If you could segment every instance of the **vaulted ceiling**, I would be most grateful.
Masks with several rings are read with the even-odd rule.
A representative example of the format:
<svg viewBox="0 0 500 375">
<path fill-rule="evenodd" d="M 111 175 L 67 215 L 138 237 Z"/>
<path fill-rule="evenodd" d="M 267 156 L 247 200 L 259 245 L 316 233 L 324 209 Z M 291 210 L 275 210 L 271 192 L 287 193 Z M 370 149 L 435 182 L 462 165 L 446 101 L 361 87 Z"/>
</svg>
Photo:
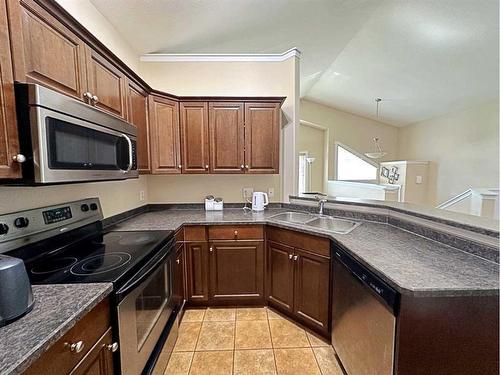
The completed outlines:
<svg viewBox="0 0 500 375">
<path fill-rule="evenodd" d="M 375 118 L 375 97 L 382 98 L 379 120 L 400 126 L 441 115 L 498 97 L 499 43 L 499 3 L 495 0 L 294 0 L 90 0 L 139 54 L 152 53 L 281 53 L 295 46 L 302 51 L 301 66 L 301 94 L 304 98 L 359 115 Z"/>
</svg>

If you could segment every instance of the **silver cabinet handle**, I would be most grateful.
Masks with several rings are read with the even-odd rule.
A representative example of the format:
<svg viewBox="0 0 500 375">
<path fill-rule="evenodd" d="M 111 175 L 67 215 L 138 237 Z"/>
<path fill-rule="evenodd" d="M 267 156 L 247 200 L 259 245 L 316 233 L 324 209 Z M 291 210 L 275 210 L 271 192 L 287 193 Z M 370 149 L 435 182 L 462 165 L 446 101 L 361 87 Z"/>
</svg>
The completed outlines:
<svg viewBox="0 0 500 375">
<path fill-rule="evenodd" d="M 205 165 L 205 169 L 208 170 L 209 169 L 209 165 Z"/>
<path fill-rule="evenodd" d="M 119 347 L 119 344 L 116 342 L 113 343 L 108 345 L 107 344 L 107 349 L 112 352 L 113 352 L 113 353 L 117 351 Z"/>
<path fill-rule="evenodd" d="M 84 342 L 80 340 L 81 341 L 75 342 L 77 343 L 72 343 L 70 344 L 70 348 L 71 352 L 76 353 L 81 353 L 85 346 Z"/>
<path fill-rule="evenodd" d="M 84 100 L 85 98 L 88 101 L 92 101 L 93 96 L 92 95 L 90 92 L 87 92 L 83 93 Z"/>
<path fill-rule="evenodd" d="M 178 264 L 180 264 L 180 259 L 177 259 L 176 262 Z"/>
<path fill-rule="evenodd" d="M 294 255 L 296 256 L 293 256 L 293 260 L 296 261 L 297 261 L 298 257 L 298 255 Z"/>
<path fill-rule="evenodd" d="M 23 163 L 27 160 L 25 156 L 22 154 L 17 154 L 12 156 L 12 160 L 18 163 Z"/>
<path fill-rule="evenodd" d="M 98 103 L 99 102 L 99 98 L 95 95 L 94 94 L 91 98 L 91 102 L 92 101 L 94 105 Z"/>
<path fill-rule="evenodd" d="M 182 167 L 182 165 L 180 163 L 178 166 L 178 169 L 181 169 Z"/>
<path fill-rule="evenodd" d="M 249 165 L 245 165 L 245 167 L 248 171 L 249 168 Z"/>
<path fill-rule="evenodd" d="M 241 170 L 243 170 L 245 166 L 242 164 L 240 167 Z"/>
<path fill-rule="evenodd" d="M 291 260 L 293 258 L 293 254 L 289 254 L 289 259 Z"/>
<path fill-rule="evenodd" d="M 211 252 L 213 252 L 213 247 L 210 247 L 209 250 Z"/>
</svg>

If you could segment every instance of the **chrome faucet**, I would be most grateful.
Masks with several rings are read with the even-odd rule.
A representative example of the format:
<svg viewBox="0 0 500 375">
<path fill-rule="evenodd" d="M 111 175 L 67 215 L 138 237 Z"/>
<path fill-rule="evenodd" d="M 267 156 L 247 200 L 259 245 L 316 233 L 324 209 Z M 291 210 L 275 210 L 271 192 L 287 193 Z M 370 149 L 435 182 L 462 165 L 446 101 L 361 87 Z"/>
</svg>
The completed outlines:
<svg viewBox="0 0 500 375">
<path fill-rule="evenodd" d="M 324 205 L 327 201 L 326 197 L 322 196 L 318 196 L 317 199 L 318 199 L 319 215 L 323 215 L 323 213 Z"/>
</svg>

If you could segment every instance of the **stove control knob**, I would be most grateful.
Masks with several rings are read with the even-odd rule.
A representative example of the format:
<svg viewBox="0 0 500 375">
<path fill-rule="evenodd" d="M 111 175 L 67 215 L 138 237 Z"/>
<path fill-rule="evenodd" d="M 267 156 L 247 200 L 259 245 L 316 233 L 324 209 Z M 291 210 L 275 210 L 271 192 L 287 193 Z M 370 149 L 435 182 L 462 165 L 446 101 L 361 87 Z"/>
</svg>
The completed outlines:
<svg viewBox="0 0 500 375">
<path fill-rule="evenodd" d="M 29 223 L 29 219 L 25 217 L 19 217 L 15 219 L 14 224 L 17 228 L 23 228 L 27 227 Z"/>
<path fill-rule="evenodd" d="M 0 223 L 0 235 L 3 235 L 8 233 L 9 229 L 8 225 L 3 223 Z"/>
<path fill-rule="evenodd" d="M 89 207 L 88 204 L 82 204 L 81 207 L 81 211 L 85 212 L 89 211 Z"/>
<path fill-rule="evenodd" d="M 95 203 L 91 203 L 90 205 L 90 209 L 94 211 L 98 209 L 98 205 Z"/>
</svg>

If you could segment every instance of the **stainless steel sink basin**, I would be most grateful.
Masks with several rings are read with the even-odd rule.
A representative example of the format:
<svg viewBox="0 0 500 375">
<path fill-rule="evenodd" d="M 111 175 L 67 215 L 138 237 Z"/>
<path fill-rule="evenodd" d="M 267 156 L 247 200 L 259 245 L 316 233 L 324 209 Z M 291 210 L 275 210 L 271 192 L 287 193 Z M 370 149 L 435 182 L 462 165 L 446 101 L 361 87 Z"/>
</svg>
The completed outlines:
<svg viewBox="0 0 500 375">
<path fill-rule="evenodd" d="M 285 212 L 269 217 L 276 220 L 294 223 L 301 223 L 303 224 L 315 218 L 311 215 L 306 213 L 296 212 Z"/>
<path fill-rule="evenodd" d="M 351 221 L 353 220 L 340 219 L 332 217 L 325 216 L 321 216 L 306 222 L 306 225 L 326 230 L 334 232 L 340 234 L 346 234 L 350 232 L 355 228 L 361 224 L 361 222 Z"/>
</svg>

